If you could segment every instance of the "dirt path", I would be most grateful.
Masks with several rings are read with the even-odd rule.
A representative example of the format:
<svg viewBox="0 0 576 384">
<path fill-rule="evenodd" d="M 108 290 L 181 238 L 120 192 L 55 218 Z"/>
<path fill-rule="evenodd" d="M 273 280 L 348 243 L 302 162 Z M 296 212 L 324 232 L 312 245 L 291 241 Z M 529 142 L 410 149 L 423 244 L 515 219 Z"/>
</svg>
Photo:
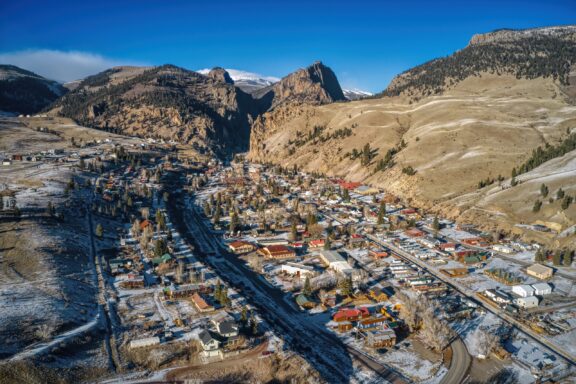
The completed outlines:
<svg viewBox="0 0 576 384">
<path fill-rule="evenodd" d="M 176 368 L 170 371 L 165 375 L 165 379 L 170 380 L 179 380 L 190 374 L 205 371 L 211 371 L 216 372 L 242 364 L 246 362 L 253 361 L 261 355 L 268 347 L 268 341 L 262 343 L 246 353 L 236 356 L 228 358 L 225 360 L 202 364 L 198 364 L 186 367 Z"/>
</svg>

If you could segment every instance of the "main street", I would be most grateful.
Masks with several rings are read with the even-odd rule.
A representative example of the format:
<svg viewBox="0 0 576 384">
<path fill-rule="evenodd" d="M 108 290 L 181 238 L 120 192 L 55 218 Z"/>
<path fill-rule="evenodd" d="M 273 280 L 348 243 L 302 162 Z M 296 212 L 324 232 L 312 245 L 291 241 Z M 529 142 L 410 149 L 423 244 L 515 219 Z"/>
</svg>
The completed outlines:
<svg viewBox="0 0 576 384">
<path fill-rule="evenodd" d="M 218 235 L 207 228 L 203 218 L 195 211 L 193 198 L 173 195 L 167 208 L 174 224 L 188 241 L 194 245 L 195 252 L 214 268 L 221 277 L 232 286 L 251 294 L 246 296 L 252 305 L 257 308 L 270 325 L 277 329 L 279 334 L 299 353 L 315 367 L 328 382 L 349 382 L 354 373 L 352 355 L 356 361 L 371 370 L 382 379 L 391 383 L 405 383 L 410 382 L 393 370 L 363 353 L 345 345 L 336 335 L 330 332 L 312 316 L 302 312 L 286 299 L 286 294 L 271 285 L 236 256 L 218 247 Z M 173 189 L 182 182 L 179 177 L 172 177 L 171 184 Z M 176 199 L 180 200 L 176 206 Z"/>
<path fill-rule="evenodd" d="M 417 265 L 423 270 L 431 274 L 436 278 L 489 311 L 493 313 L 506 322 L 512 325 L 533 339 L 567 360 L 570 364 L 574 365 L 576 360 L 574 356 L 562 348 L 552 343 L 545 338 L 538 334 L 522 323 L 498 308 L 488 304 L 481 300 L 477 300 L 476 293 L 446 277 L 435 268 L 428 265 L 421 260 L 413 256 L 389 242 L 385 242 L 376 237 L 368 234 L 367 238 L 373 242 L 392 251 L 404 260 Z"/>
</svg>

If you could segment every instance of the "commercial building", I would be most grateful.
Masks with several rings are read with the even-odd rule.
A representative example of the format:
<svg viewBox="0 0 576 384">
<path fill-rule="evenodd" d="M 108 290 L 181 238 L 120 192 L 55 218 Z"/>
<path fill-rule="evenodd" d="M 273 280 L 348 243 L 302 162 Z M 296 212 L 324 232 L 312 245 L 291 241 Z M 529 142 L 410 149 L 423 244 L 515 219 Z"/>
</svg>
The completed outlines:
<svg viewBox="0 0 576 384">
<path fill-rule="evenodd" d="M 530 296 L 528 297 L 521 297 L 516 299 L 515 302 L 518 306 L 518 307 L 526 309 L 531 308 L 537 307 L 539 303 L 538 297 L 534 296 Z"/>
<path fill-rule="evenodd" d="M 532 287 L 534 290 L 534 294 L 537 295 L 542 296 L 547 295 L 552 293 L 552 288 L 550 284 L 546 283 L 536 283 L 538 284 L 533 284 Z"/>
<path fill-rule="evenodd" d="M 544 280 L 551 278 L 553 274 L 553 269 L 549 267 L 539 264 L 533 264 L 527 268 L 527 274 L 531 276 L 535 277 L 539 279 Z"/>
<path fill-rule="evenodd" d="M 529 285 L 517 285 L 512 287 L 512 292 L 521 297 L 526 297 L 533 296 L 535 291 L 533 287 Z"/>
</svg>

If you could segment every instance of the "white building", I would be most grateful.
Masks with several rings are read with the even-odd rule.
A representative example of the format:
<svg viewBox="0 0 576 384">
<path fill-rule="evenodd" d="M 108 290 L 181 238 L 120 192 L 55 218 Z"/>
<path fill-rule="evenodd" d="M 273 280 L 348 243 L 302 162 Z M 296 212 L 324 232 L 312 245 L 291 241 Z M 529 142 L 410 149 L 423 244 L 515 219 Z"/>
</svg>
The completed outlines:
<svg viewBox="0 0 576 384">
<path fill-rule="evenodd" d="M 518 298 L 515 300 L 517 305 L 521 308 L 527 309 L 528 308 L 533 308 L 538 306 L 539 302 L 538 298 L 534 296 L 529 296 L 527 297 L 522 297 Z"/>
<path fill-rule="evenodd" d="M 533 287 L 529 285 L 518 285 L 512 287 L 512 292 L 519 296 L 524 298 L 528 297 L 533 296 L 535 291 Z"/>
<path fill-rule="evenodd" d="M 203 349 L 204 356 L 209 357 L 221 355 L 220 354 L 219 346 L 220 348 L 220 342 L 214 338 L 212 336 L 207 330 L 202 330 L 199 335 L 199 339 Z"/>
<path fill-rule="evenodd" d="M 132 349 L 146 347 L 160 344 L 160 340 L 159 337 L 148 337 L 150 338 L 145 338 L 133 340 L 129 342 L 129 348 Z"/>
<path fill-rule="evenodd" d="M 320 257 L 323 262 L 328 265 L 329 268 L 339 273 L 344 274 L 351 274 L 352 270 L 350 265 L 338 252 L 330 250 L 321 250 L 320 253 Z"/>
<path fill-rule="evenodd" d="M 501 244 L 496 244 L 492 247 L 495 251 L 506 254 L 511 254 L 515 252 L 514 249 L 508 246 Z"/>
<path fill-rule="evenodd" d="M 282 265 L 281 270 L 283 272 L 291 275 L 295 275 L 303 278 L 307 276 L 313 277 L 314 273 L 314 267 L 296 263 L 289 262 Z"/>
<path fill-rule="evenodd" d="M 549 284 L 545 283 L 536 283 L 538 284 L 533 284 L 532 287 L 534 290 L 534 294 L 540 296 L 547 295 L 552 293 L 552 288 Z"/>
</svg>

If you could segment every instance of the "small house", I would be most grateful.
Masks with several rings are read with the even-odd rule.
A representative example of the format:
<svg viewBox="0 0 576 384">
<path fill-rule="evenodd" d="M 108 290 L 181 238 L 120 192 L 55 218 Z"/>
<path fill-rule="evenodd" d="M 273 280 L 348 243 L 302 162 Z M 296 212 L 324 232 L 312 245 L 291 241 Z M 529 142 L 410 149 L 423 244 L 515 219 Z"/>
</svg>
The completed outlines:
<svg viewBox="0 0 576 384">
<path fill-rule="evenodd" d="M 192 296 L 191 299 L 197 309 L 201 312 L 209 312 L 214 310 L 213 306 L 207 303 L 207 302 L 199 293 L 195 292 Z"/>
<path fill-rule="evenodd" d="M 244 241 L 235 241 L 229 244 L 228 245 L 230 251 L 236 254 L 242 254 L 251 252 L 255 249 L 254 245 L 248 242 Z"/>
<path fill-rule="evenodd" d="M 219 347 L 220 349 L 220 341 L 213 337 L 210 332 L 206 330 L 202 330 L 199 334 L 199 338 L 203 351 L 204 355 L 209 357 L 216 356 L 220 354 Z"/>
<path fill-rule="evenodd" d="M 313 249 L 316 248 L 323 248 L 325 245 L 325 240 L 323 239 L 317 239 L 313 240 L 310 240 L 308 243 L 309 248 Z"/>
<path fill-rule="evenodd" d="M 396 335 L 394 331 L 388 327 L 384 327 L 381 329 L 372 330 L 366 332 L 365 345 L 371 348 L 388 348 L 393 347 L 396 343 Z"/>
</svg>

